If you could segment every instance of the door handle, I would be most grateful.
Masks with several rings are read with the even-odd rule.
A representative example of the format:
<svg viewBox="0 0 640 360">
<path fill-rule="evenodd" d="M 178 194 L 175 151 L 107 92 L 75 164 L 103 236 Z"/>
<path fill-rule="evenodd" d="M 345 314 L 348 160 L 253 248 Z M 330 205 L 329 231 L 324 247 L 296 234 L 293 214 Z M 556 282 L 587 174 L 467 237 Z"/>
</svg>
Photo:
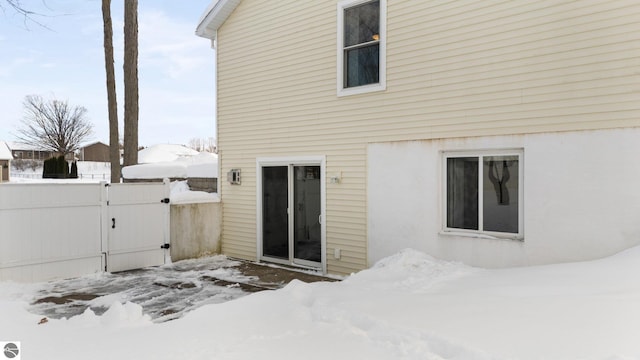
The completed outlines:
<svg viewBox="0 0 640 360">
<path fill-rule="evenodd" d="M 115 218 L 112 218 L 112 228 L 113 230 L 116 226 L 116 222 Z"/>
</svg>

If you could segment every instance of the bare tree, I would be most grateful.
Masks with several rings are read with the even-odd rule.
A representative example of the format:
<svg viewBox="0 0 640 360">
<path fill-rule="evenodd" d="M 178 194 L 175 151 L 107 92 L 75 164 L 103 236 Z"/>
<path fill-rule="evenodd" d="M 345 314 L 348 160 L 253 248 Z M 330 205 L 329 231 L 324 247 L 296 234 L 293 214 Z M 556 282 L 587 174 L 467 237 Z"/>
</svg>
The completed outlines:
<svg viewBox="0 0 640 360">
<path fill-rule="evenodd" d="M 120 164 L 120 153 L 117 106 L 116 88 L 114 66 L 113 33 L 111 13 L 111 0 L 102 0 L 103 29 L 104 35 L 104 49 L 106 77 L 107 94 L 109 127 L 109 156 L 111 167 L 111 182 L 116 183 L 120 182 L 121 173 Z"/>
<path fill-rule="evenodd" d="M 15 12 L 23 17 L 25 26 L 26 27 L 29 21 L 34 23 L 42 27 L 49 29 L 47 26 L 34 19 L 37 17 L 41 17 L 46 15 L 44 15 L 28 9 L 24 7 L 21 0 L 0 0 L 0 11 L 6 14 L 6 8 L 13 9 Z M 45 0 L 42 0 L 42 3 L 46 6 Z"/>
<path fill-rule="evenodd" d="M 204 151 L 212 153 L 217 153 L 217 147 L 215 138 L 210 137 L 208 138 L 191 138 L 188 142 L 187 148 L 188 147 L 197 151 L 202 152 Z"/>
<path fill-rule="evenodd" d="M 35 13 L 29 10 L 25 9 L 22 5 L 20 0 L 2 0 L 4 1 L 0 1 L 0 7 L 4 12 L 5 6 L 3 3 L 6 3 L 8 7 L 13 9 L 18 13 L 25 16 L 29 16 L 35 14 Z"/>
<path fill-rule="evenodd" d="M 206 139 L 204 150 L 202 151 L 206 151 L 208 152 L 217 154 L 218 152 L 217 146 L 217 142 L 215 138 L 214 137 L 210 137 Z"/>
<path fill-rule="evenodd" d="M 139 112 L 138 103 L 138 22 L 137 18 L 138 12 L 138 0 L 125 0 L 124 5 L 124 104 L 124 164 L 125 166 L 138 164 L 138 114 Z"/>
<path fill-rule="evenodd" d="M 188 142 L 188 147 L 194 150 L 199 151 L 203 151 L 204 146 L 203 142 L 201 138 L 191 138 Z"/>
<path fill-rule="evenodd" d="M 21 121 L 22 127 L 18 129 L 17 137 L 21 141 L 29 144 L 38 145 L 44 149 L 56 152 L 62 155 L 72 153 L 79 149 L 82 142 L 86 141 L 92 134 L 92 125 L 87 119 L 87 109 L 81 106 L 71 106 L 67 102 L 54 99 L 46 100 L 37 95 L 27 95 L 23 103 L 25 115 Z"/>
</svg>

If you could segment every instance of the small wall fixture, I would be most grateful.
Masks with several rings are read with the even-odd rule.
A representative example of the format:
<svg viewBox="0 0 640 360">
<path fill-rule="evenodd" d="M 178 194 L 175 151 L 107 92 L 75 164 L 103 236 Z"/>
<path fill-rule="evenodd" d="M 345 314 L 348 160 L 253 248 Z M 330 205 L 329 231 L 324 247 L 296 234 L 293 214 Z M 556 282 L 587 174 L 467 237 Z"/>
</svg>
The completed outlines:
<svg viewBox="0 0 640 360">
<path fill-rule="evenodd" d="M 241 170 L 239 169 L 231 169 L 227 174 L 227 180 L 230 184 L 235 185 L 240 185 L 241 183 Z"/>
</svg>

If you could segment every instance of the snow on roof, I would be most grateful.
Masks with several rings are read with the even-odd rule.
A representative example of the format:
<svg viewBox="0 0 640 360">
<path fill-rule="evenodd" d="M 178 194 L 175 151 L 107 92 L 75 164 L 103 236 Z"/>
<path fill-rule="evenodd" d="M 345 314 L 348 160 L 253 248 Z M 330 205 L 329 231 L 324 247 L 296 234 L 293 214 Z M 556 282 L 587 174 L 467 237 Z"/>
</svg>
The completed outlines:
<svg viewBox="0 0 640 360">
<path fill-rule="evenodd" d="M 1 141 L 0 142 L 0 160 L 9 160 L 13 159 L 12 153 L 11 152 L 8 146 L 5 142 Z"/>
<path fill-rule="evenodd" d="M 31 144 L 19 142 L 6 142 L 6 143 L 10 150 L 31 151 L 50 151 L 50 150 L 38 145 Z"/>
<path fill-rule="evenodd" d="M 107 146 L 109 146 L 109 145 L 103 142 L 99 141 L 93 141 L 95 142 L 88 143 L 81 146 L 81 148 L 86 148 L 93 145 L 100 144 Z"/>
<path fill-rule="evenodd" d="M 200 154 L 199 152 L 182 145 L 168 144 L 162 144 L 149 147 L 139 151 L 138 154 L 138 164 L 148 164 L 174 161 L 182 157 L 189 157 Z"/>
<path fill-rule="evenodd" d="M 124 167 L 122 170 L 123 177 L 127 179 L 147 179 L 170 178 L 184 178 L 191 177 L 214 178 L 218 178 L 218 160 L 217 155 L 205 152 L 200 153 L 194 152 L 198 155 L 177 157 L 174 161 L 166 161 L 142 164 Z"/>
</svg>

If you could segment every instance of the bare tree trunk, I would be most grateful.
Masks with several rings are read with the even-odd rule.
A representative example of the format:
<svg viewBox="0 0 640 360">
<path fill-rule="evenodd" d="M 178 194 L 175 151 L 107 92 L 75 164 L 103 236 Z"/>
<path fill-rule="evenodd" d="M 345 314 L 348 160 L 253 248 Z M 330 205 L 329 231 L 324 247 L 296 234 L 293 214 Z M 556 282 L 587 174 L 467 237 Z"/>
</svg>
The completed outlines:
<svg viewBox="0 0 640 360">
<path fill-rule="evenodd" d="M 109 156 L 111 167 L 111 183 L 116 183 L 120 182 L 120 176 L 121 172 L 120 163 L 119 134 L 118 124 L 117 105 L 114 67 L 113 36 L 112 22 L 110 9 L 111 5 L 111 0 L 102 0 L 103 29 L 104 35 L 104 47 L 107 91 L 108 103 L 109 131 Z"/>
<path fill-rule="evenodd" d="M 139 111 L 138 102 L 138 68 L 137 64 L 138 60 L 138 0 L 124 0 L 124 41 L 125 45 L 124 56 L 124 105 L 125 109 L 124 114 L 124 166 L 135 165 L 138 161 L 138 115 Z"/>
</svg>

